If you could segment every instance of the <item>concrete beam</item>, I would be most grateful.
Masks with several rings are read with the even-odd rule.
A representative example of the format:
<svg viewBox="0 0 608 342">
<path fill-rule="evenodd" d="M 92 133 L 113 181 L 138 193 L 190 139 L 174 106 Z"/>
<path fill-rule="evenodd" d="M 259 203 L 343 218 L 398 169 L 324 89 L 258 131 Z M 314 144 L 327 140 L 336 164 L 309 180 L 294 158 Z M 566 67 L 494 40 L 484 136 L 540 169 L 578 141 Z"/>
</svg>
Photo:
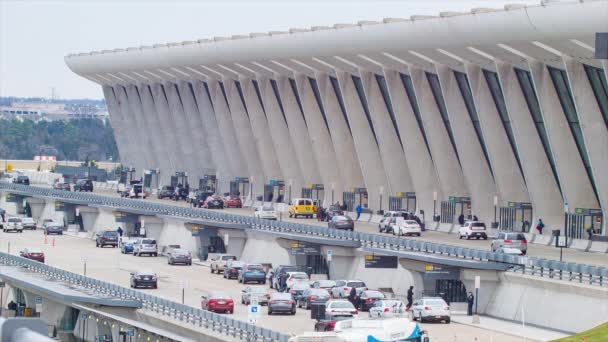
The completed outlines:
<svg viewBox="0 0 608 342">
<path fill-rule="evenodd" d="M 121 110 L 113 88 L 110 86 L 103 86 L 102 88 L 110 116 L 110 122 L 113 128 L 119 154 L 120 160 L 123 164 L 128 165 L 132 162 L 132 145 L 130 145 L 127 132 L 122 119 Z"/>
<path fill-rule="evenodd" d="M 134 128 L 138 126 L 133 113 L 129 105 L 129 101 L 124 87 L 121 85 L 114 85 L 113 88 L 117 98 L 118 104 L 120 108 L 119 115 L 121 118 L 121 125 L 122 125 L 131 151 L 132 151 L 131 160 L 126 161 L 136 168 L 136 175 L 141 176 L 143 175 L 143 169 L 149 166 L 145 153 L 141 148 L 143 130 Z"/>
<path fill-rule="evenodd" d="M 160 161 L 158 151 L 154 147 L 154 143 L 155 137 L 151 135 L 151 127 L 148 126 L 148 122 L 144 119 L 143 106 L 137 89 L 133 84 L 129 84 L 124 87 L 131 114 L 136 124 L 129 130 L 130 132 L 137 131 L 139 134 L 137 145 L 139 148 L 139 153 L 141 153 L 146 163 L 145 168 L 148 169 L 155 169 L 160 167 Z M 134 127 L 138 127 L 140 129 L 135 130 Z"/>
<path fill-rule="evenodd" d="M 32 218 L 37 221 L 38 221 L 43 217 L 43 213 L 46 205 L 46 201 L 43 199 L 37 198 L 33 198 L 29 197 L 31 198 L 26 198 L 26 201 L 29 205 L 31 209 Z"/>
</svg>

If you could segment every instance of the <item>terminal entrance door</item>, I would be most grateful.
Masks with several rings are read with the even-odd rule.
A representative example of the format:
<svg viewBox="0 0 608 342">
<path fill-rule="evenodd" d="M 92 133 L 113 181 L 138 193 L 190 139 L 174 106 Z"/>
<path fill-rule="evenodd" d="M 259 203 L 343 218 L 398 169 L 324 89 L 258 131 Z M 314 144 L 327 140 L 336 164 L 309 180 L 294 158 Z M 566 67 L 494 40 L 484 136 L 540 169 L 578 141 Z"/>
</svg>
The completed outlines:
<svg viewBox="0 0 608 342">
<path fill-rule="evenodd" d="M 264 202 L 273 202 L 280 203 L 284 202 L 285 189 L 285 185 L 284 181 L 276 180 L 270 180 L 269 184 L 265 184 L 264 189 Z"/>
<path fill-rule="evenodd" d="M 415 192 L 398 192 L 396 196 L 389 196 L 389 211 L 406 211 L 412 213 L 416 212 L 417 201 Z"/>
<path fill-rule="evenodd" d="M 461 214 L 464 215 L 465 220 L 469 220 L 472 219 L 471 206 L 471 202 L 470 197 L 460 197 L 450 196 L 449 201 L 441 201 L 441 223 L 449 223 L 453 224 L 458 222 L 458 218 Z"/>
<path fill-rule="evenodd" d="M 360 204 L 362 208 L 366 208 L 368 205 L 368 194 L 366 188 L 355 188 L 353 192 L 343 192 L 343 200 L 347 207 L 347 211 L 355 211 L 356 206 Z"/>
<path fill-rule="evenodd" d="M 532 223 L 533 211 L 531 203 L 525 202 L 522 203 L 518 202 L 508 202 L 508 207 L 500 207 L 499 226 L 499 230 L 523 232 L 529 232 Z"/>
<path fill-rule="evenodd" d="M 566 232 L 569 237 L 580 239 L 588 239 L 588 231 L 591 227 L 594 234 L 601 235 L 605 235 L 605 232 L 602 232 L 603 218 L 603 214 L 601 209 L 576 208 L 575 214 L 567 214 L 567 219 Z"/>
<path fill-rule="evenodd" d="M 467 294 L 465 285 L 459 280 L 451 279 L 441 279 L 435 281 L 435 292 L 434 296 L 438 296 L 443 298 L 447 303 L 460 302 L 467 302 Z"/>
<path fill-rule="evenodd" d="M 319 201 L 319 203 L 321 203 L 324 197 L 324 185 L 322 184 L 308 184 L 306 188 L 302 188 L 302 198 L 311 198 L 311 199 Z"/>
</svg>

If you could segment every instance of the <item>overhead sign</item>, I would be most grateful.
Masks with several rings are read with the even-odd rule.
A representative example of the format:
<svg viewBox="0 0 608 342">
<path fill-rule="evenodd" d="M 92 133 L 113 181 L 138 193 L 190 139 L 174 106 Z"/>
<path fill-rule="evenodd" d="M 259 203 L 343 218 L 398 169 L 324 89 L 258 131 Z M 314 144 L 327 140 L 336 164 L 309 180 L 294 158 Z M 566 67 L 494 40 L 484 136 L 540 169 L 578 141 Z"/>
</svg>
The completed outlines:
<svg viewBox="0 0 608 342">
<path fill-rule="evenodd" d="M 43 299 L 42 298 L 41 296 L 36 296 L 35 299 L 35 303 L 38 304 L 42 304 Z"/>
<path fill-rule="evenodd" d="M 427 264 L 425 267 L 423 277 L 428 280 L 449 279 L 459 279 L 460 273 L 459 269 L 456 267 L 452 267 L 443 265 Z"/>
<path fill-rule="evenodd" d="M 475 289 L 480 289 L 481 281 L 481 280 L 480 276 L 475 276 Z"/>
<path fill-rule="evenodd" d="M 291 254 L 294 255 L 319 255 L 321 254 L 320 250 L 320 246 L 318 244 L 314 244 L 303 242 L 294 242 L 292 243 L 291 244 Z"/>
<path fill-rule="evenodd" d="M 21 202 L 23 199 L 23 197 L 21 196 L 9 193 L 6 196 L 6 202 L 17 203 Z"/>
<path fill-rule="evenodd" d="M 355 194 L 367 194 L 367 188 L 361 187 L 363 188 L 354 188 L 353 191 Z"/>
<path fill-rule="evenodd" d="M 508 207 L 512 208 L 521 209 L 530 209 L 532 208 L 532 204 L 529 202 L 508 202 Z"/>
<path fill-rule="evenodd" d="M 456 203 L 471 203 L 471 198 L 469 197 L 464 197 L 450 196 L 449 198 L 449 202 Z"/>
<path fill-rule="evenodd" d="M 249 183 L 249 178 L 247 177 L 235 177 L 235 181 L 238 183 Z"/>
<path fill-rule="evenodd" d="M 128 328 L 126 331 L 125 335 L 129 337 L 131 337 L 135 336 L 135 329 L 133 328 Z"/>
<path fill-rule="evenodd" d="M 197 225 L 193 225 L 192 224 L 191 229 L 192 236 L 199 236 L 204 228 L 201 226 Z"/>
<path fill-rule="evenodd" d="M 582 208 L 576 208 L 575 211 L 576 214 L 579 215 L 602 216 L 603 214 L 602 209 L 598 209 Z"/>
<path fill-rule="evenodd" d="M 128 214 L 123 212 L 113 212 L 115 218 L 115 222 L 127 222 L 128 220 Z"/>
<path fill-rule="evenodd" d="M 365 255 L 365 268 L 381 268 L 396 269 L 398 266 L 398 257 L 394 256 L 374 255 Z"/>
<path fill-rule="evenodd" d="M 274 186 L 284 186 L 285 184 L 285 182 L 281 180 L 269 180 L 269 185 Z"/>
<path fill-rule="evenodd" d="M 55 201 L 55 206 L 54 204 L 55 211 L 61 212 L 66 211 L 68 211 L 69 207 L 67 203 L 63 202 Z"/>
<path fill-rule="evenodd" d="M 333 250 L 329 250 L 329 248 L 326 252 L 326 260 L 329 262 L 331 262 L 333 254 Z"/>
</svg>

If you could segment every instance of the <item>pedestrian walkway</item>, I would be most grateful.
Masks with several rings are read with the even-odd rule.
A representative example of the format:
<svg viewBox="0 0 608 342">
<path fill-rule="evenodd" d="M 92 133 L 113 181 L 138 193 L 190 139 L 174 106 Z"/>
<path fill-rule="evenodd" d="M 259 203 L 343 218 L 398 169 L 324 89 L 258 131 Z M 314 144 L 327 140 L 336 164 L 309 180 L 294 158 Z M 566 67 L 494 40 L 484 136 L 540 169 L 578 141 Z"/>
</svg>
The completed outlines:
<svg viewBox="0 0 608 342">
<path fill-rule="evenodd" d="M 473 317 L 462 314 L 452 314 L 451 320 L 456 323 L 466 325 L 491 331 L 508 334 L 515 336 L 520 337 L 522 341 L 550 341 L 568 336 L 570 336 L 561 332 L 529 325 L 524 326 L 523 324 L 516 322 L 502 320 L 486 316 L 480 316 L 478 324 L 472 324 Z"/>
</svg>

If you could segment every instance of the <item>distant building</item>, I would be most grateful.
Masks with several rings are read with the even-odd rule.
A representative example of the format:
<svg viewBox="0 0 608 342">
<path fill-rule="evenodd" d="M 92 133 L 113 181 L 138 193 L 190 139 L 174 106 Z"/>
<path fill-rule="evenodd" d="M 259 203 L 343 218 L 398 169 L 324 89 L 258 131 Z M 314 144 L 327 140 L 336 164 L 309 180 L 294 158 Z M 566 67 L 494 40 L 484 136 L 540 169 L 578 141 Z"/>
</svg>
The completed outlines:
<svg viewBox="0 0 608 342">
<path fill-rule="evenodd" d="M 49 120 L 47 121 L 74 119 L 87 118 L 97 118 L 103 120 L 108 119 L 108 112 L 105 106 L 70 104 L 38 102 L 22 102 L 14 101 L 8 106 L 0 106 L 0 117 L 9 119 L 14 118 L 30 119 L 35 121 L 42 120 Z"/>
</svg>

